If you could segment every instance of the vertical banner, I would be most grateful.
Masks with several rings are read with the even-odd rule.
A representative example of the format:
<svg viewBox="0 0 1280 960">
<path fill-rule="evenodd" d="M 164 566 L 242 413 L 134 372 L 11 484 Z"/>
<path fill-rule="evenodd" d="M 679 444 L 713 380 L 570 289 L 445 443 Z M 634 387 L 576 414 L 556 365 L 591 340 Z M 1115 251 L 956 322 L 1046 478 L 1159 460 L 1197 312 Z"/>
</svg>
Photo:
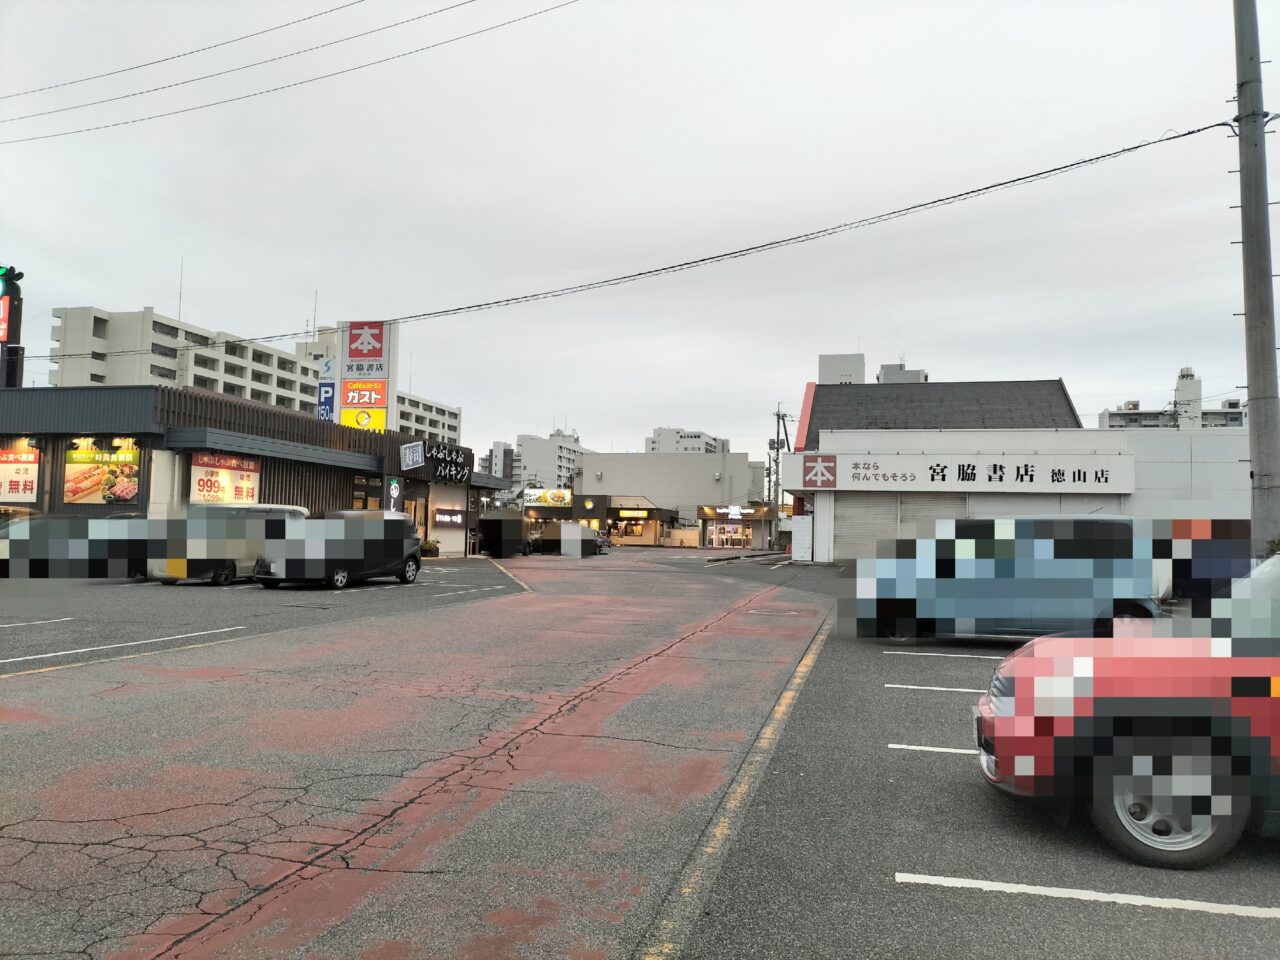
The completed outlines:
<svg viewBox="0 0 1280 960">
<path fill-rule="evenodd" d="M 398 325 L 379 321 L 356 321 L 341 325 L 339 334 L 341 354 L 336 380 L 341 388 L 335 391 L 335 403 L 339 422 L 348 426 L 378 431 L 386 431 L 389 420 L 394 430 L 396 403 L 395 371 Z"/>
<path fill-rule="evenodd" d="M 323 421 L 330 422 L 337 422 L 335 397 L 336 391 L 336 385 L 334 375 L 334 359 L 326 356 L 322 361 L 319 373 L 317 400 L 317 418 Z"/>
</svg>

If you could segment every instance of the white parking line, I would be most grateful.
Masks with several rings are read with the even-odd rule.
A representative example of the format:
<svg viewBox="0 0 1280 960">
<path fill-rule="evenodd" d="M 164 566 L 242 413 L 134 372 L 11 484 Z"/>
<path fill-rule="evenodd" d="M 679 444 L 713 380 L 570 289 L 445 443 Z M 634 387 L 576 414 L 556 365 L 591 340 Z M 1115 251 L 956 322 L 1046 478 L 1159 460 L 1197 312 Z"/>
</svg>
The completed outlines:
<svg viewBox="0 0 1280 960">
<path fill-rule="evenodd" d="M 895 882 L 982 890 L 994 892 L 1026 894 L 1058 898 L 1182 910 L 1265 919 L 1280 919 L 1280 908 L 1242 905 L 1170 898 L 1152 897 L 1081 889 L 1052 887 L 971 879 L 965 878 L 895 873 Z"/>
<path fill-rule="evenodd" d="M 782 566 L 790 564 L 791 562 L 789 559 L 780 563 L 774 565 L 769 568 L 772 570 L 776 570 Z"/>
<path fill-rule="evenodd" d="M 944 692 L 971 693 L 981 694 L 987 691 L 975 688 L 959 688 L 935 686 L 925 686 L 902 684 L 884 683 L 885 688 L 916 690 Z"/>
<path fill-rule="evenodd" d="M 886 746 L 890 749 L 931 752 L 971 755 L 977 755 L 978 749 L 941 747 L 931 746 L 899 744 L 891 743 Z"/>
<path fill-rule="evenodd" d="M 244 625 L 196 632 L 188 634 L 90 647 L 0 660 L 0 664 L 64 656 L 94 651 L 139 645 L 233 631 L 245 629 Z"/>
<path fill-rule="evenodd" d="M 891 650 L 884 650 L 883 653 L 891 655 L 899 655 L 929 657 L 959 658 L 980 659 L 1003 660 L 1003 656 L 997 655 L 958 654 Z"/>
<path fill-rule="evenodd" d="M 63 622 L 69 621 L 75 619 L 70 617 L 65 617 L 55 619 L 16 623 L 0 624 L 0 627 L 15 627 Z"/>
</svg>

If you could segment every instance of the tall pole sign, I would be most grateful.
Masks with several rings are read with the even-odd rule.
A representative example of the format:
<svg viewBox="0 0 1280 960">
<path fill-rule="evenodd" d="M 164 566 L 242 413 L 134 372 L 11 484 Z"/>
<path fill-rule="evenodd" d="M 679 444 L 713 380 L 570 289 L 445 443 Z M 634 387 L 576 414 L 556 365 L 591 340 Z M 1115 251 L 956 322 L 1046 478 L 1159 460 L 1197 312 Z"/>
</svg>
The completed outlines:
<svg viewBox="0 0 1280 960">
<path fill-rule="evenodd" d="M 19 388 L 22 384 L 24 361 L 24 349 L 21 344 L 22 293 L 18 282 L 25 275 L 11 265 L 0 265 L 0 388 Z"/>
<path fill-rule="evenodd" d="M 381 432 L 387 431 L 389 418 L 393 431 L 399 425 L 394 422 L 396 407 L 396 379 L 395 374 L 398 334 L 398 324 L 377 321 L 353 321 L 339 326 L 340 357 L 336 382 L 335 405 L 338 421 L 342 425 Z"/>
</svg>

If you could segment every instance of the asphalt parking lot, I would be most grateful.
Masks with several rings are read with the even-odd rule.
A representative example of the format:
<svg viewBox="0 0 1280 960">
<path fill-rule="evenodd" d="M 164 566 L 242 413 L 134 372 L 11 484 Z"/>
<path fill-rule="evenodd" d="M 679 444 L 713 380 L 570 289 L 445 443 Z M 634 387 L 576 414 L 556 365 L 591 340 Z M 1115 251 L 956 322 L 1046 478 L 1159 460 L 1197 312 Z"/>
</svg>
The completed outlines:
<svg viewBox="0 0 1280 960">
<path fill-rule="evenodd" d="M 903 647 L 849 637 L 838 631 L 826 642 L 682 955 L 686 958 L 987 957 L 1275 957 L 1280 954 L 1280 840 L 1249 837 L 1226 860 L 1199 872 L 1162 871 L 1132 864 L 1104 846 L 1085 815 L 1063 825 L 1050 811 L 1010 799 L 989 787 L 978 773 L 970 710 L 1010 644 L 959 643 Z M 772 571 L 761 561 L 727 573 L 752 579 L 788 574 L 788 568 Z M 839 590 L 839 584 L 811 579 L 810 589 Z"/>
<path fill-rule="evenodd" d="M 75 955 L 267 956 L 673 958 L 1024 957 L 1277 957 L 1280 940 L 1280 841 L 1250 837 L 1227 860 L 1189 874 L 1135 866 L 1104 846 L 1085 817 L 1069 823 L 991 790 L 978 773 L 969 712 L 1008 643 L 904 645 L 850 638 L 824 617 L 849 585 L 836 570 L 762 556 L 709 564 L 706 552 L 619 549 L 602 558 L 522 557 L 501 567 L 487 560 L 428 561 L 416 586 L 385 581 L 346 589 L 109 583 L 7 585 L 0 626 L 11 781 L 0 797 L 10 827 L 1 828 L 0 941 Z M 145 869 L 134 879 L 131 844 L 147 840 Z M 111 879 L 86 859 L 110 852 Z"/>
<path fill-rule="evenodd" d="M 251 638 L 285 629 L 356 622 L 367 618 L 463 603 L 523 591 L 524 587 L 487 558 L 425 560 L 415 583 L 403 586 L 392 578 L 379 578 L 337 591 L 318 584 L 288 584 L 270 591 L 248 580 L 219 588 L 203 580 L 164 585 L 152 580 L 0 581 L 0 676 L 111 658 L 147 655 L 184 646 Z"/>
</svg>

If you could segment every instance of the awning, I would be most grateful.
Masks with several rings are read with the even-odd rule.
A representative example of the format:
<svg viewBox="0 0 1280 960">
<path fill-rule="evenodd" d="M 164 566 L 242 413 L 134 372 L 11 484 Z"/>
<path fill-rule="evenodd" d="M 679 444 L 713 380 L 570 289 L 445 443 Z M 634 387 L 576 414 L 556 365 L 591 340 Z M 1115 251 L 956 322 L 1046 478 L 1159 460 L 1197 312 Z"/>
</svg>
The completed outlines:
<svg viewBox="0 0 1280 960">
<path fill-rule="evenodd" d="M 381 458 L 367 454 L 338 450 L 211 428 L 169 428 L 165 434 L 165 446 L 177 450 L 207 450 L 292 460 L 329 465 L 373 473 L 381 473 Z"/>
</svg>

